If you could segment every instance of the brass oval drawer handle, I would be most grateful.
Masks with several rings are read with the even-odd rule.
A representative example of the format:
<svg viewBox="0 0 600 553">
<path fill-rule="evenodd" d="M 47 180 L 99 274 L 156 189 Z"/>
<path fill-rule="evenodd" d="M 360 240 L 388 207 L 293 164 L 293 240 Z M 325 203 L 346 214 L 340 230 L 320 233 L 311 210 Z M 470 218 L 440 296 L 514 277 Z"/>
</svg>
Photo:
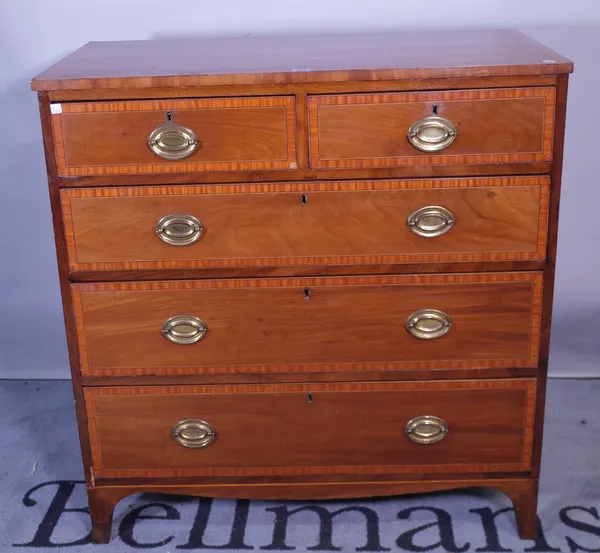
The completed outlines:
<svg viewBox="0 0 600 553">
<path fill-rule="evenodd" d="M 163 324 L 162 331 L 163 336 L 168 340 L 179 345 L 189 345 L 199 342 L 205 335 L 207 331 L 206 323 L 197 317 L 190 315 L 178 315 L 170 318 Z"/>
<path fill-rule="evenodd" d="M 198 144 L 198 141 L 193 131 L 186 127 L 173 124 L 166 124 L 158 127 L 151 132 L 148 139 L 148 145 L 154 154 L 163 159 L 170 161 L 174 161 L 184 159 L 190 156 L 195 150 Z"/>
<path fill-rule="evenodd" d="M 195 217 L 190 214 L 170 214 L 163 217 L 157 222 L 156 229 L 157 236 L 165 243 L 172 246 L 187 246 L 196 242 L 201 236 L 204 230 L 200 221 Z"/>
<path fill-rule="evenodd" d="M 172 436 L 176 442 L 185 447 L 192 448 L 203 448 L 208 446 L 216 440 L 216 433 L 210 424 L 205 421 L 194 419 L 187 419 L 179 422 L 175 425 L 172 432 Z"/>
<path fill-rule="evenodd" d="M 407 220 L 407 225 L 412 232 L 417 235 L 429 238 L 437 237 L 446 233 L 454 226 L 455 220 L 453 213 L 444 207 L 436 206 L 427 206 L 417 210 L 410 214 Z"/>
<path fill-rule="evenodd" d="M 419 416 L 408 421 L 405 427 L 405 434 L 408 439 L 417 444 L 426 445 L 434 444 L 444 439 L 449 431 L 447 423 L 441 418 L 434 416 Z"/>
<path fill-rule="evenodd" d="M 415 338 L 426 340 L 430 340 L 440 338 L 450 331 L 452 324 L 450 316 L 446 313 L 442 311 L 434 309 L 422 309 L 411 314 L 408 318 L 406 324 L 407 331 Z"/>
<path fill-rule="evenodd" d="M 453 124 L 448 120 L 438 116 L 433 115 L 418 120 L 411 125 L 408 131 L 407 137 L 412 146 L 421 151 L 426 152 L 438 152 L 447 148 L 453 143 L 457 136 L 457 130 Z"/>
</svg>

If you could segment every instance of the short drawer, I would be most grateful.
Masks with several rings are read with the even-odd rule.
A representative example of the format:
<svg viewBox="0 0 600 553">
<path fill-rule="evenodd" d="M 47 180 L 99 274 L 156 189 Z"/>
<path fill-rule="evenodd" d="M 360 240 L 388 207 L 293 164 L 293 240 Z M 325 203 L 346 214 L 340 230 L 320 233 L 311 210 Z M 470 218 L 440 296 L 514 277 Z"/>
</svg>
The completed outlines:
<svg viewBox="0 0 600 553">
<path fill-rule="evenodd" d="M 549 179 L 545 177 L 515 177 L 511 178 L 450 179 L 429 180 L 238 185 L 68 189 L 62 190 L 62 204 L 71 269 L 75 271 L 174 268 L 253 267 L 329 264 L 363 264 L 431 261 L 530 260 L 545 258 L 548 209 Z"/>
<path fill-rule="evenodd" d="M 542 279 L 540 272 L 445 275 L 419 275 L 235 280 L 212 280 L 73 284 L 72 288 L 82 369 L 83 375 L 187 374 L 253 372 L 309 372 L 351 370 L 380 370 L 410 368 L 533 367 L 537 365 Z"/>
<path fill-rule="evenodd" d="M 468 164 L 538 162 L 551 160 L 554 126 L 555 92 L 553 86 L 524 88 L 371 94 L 320 95 L 309 96 L 311 167 L 319 169 Z"/>
<path fill-rule="evenodd" d="M 85 388 L 85 397 L 92 451 L 94 474 L 98 478 L 169 476 L 217 476 L 416 473 L 455 472 L 525 471 L 531 468 L 532 441 L 535 412 L 536 379 L 315 384 Z"/>
<path fill-rule="evenodd" d="M 52 119 L 59 176 L 165 173 L 198 171 L 296 169 L 295 122 L 294 98 L 287 95 L 261 98 L 236 98 L 72 103 L 54 104 Z"/>
</svg>

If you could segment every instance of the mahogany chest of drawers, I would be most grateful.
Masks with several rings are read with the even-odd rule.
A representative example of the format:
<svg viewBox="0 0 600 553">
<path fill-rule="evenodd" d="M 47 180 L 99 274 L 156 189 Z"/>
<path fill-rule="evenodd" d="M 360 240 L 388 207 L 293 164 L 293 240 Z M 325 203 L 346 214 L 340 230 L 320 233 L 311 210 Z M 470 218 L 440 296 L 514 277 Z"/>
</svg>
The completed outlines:
<svg viewBox="0 0 600 553">
<path fill-rule="evenodd" d="M 567 85 L 572 63 L 513 30 L 339 36 L 90 43 L 31 81 L 39 98 L 74 391 L 95 542 L 109 541 L 113 506 L 122 498 L 137 491 L 263 499 L 314 499 L 380 496 L 477 486 L 498 487 L 514 501 L 521 536 L 534 538 L 554 276 Z"/>
</svg>

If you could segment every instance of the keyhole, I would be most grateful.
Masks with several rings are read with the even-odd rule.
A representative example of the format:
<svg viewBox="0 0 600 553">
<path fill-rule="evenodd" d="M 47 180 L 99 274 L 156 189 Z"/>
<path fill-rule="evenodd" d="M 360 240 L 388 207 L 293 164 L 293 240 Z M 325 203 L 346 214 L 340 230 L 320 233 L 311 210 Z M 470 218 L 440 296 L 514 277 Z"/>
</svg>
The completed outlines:
<svg viewBox="0 0 600 553">
<path fill-rule="evenodd" d="M 302 205 L 306 205 L 307 203 L 307 198 L 306 194 L 302 194 L 301 197 L 301 203 Z"/>
<path fill-rule="evenodd" d="M 437 116 L 438 114 L 438 105 L 436 104 L 435 103 L 432 107 L 432 111 L 433 115 Z"/>
<path fill-rule="evenodd" d="M 166 114 L 166 121 L 169 123 L 173 122 L 172 121 L 172 113 L 171 111 L 167 111 Z"/>
<path fill-rule="evenodd" d="M 308 288 L 304 288 L 303 292 L 304 298 L 305 300 L 309 300 L 311 295 L 311 290 Z"/>
<path fill-rule="evenodd" d="M 309 393 L 307 396 L 308 403 L 312 403 L 313 401 L 313 397 L 312 393 Z"/>
</svg>

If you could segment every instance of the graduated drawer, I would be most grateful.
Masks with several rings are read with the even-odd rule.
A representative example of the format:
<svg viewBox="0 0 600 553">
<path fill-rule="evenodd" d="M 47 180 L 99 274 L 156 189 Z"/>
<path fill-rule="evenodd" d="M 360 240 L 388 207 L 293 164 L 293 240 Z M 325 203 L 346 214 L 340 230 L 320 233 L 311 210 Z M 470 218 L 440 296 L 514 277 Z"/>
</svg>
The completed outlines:
<svg viewBox="0 0 600 553">
<path fill-rule="evenodd" d="M 504 380 L 255 385 L 85 388 L 85 397 L 92 451 L 95 477 L 300 475 L 315 474 L 525 471 L 531 468 L 536 383 L 534 379 L 508 379 Z"/>
<path fill-rule="evenodd" d="M 234 280 L 100 283 L 72 284 L 82 371 L 84 375 L 186 374 L 256 372 L 304 372 L 433 368 L 508 367 L 533 367 L 537 365 L 542 281 L 541 272 L 443 275 L 422 275 Z"/>
<path fill-rule="evenodd" d="M 275 266 L 319 264 L 352 264 L 482 260 L 529 260 L 545 258 L 548 209 L 549 178 L 544 177 L 500 178 L 241 185 L 66 189 L 62 191 L 62 204 L 71 270 L 108 270 L 168 268 Z"/>
<path fill-rule="evenodd" d="M 495 163 L 538 162 L 551 160 L 554 128 L 555 90 L 552 86 L 521 88 L 422 92 L 397 93 L 318 95 L 309 96 L 310 161 L 312 168 L 348 168 Z"/>
<path fill-rule="evenodd" d="M 295 125 L 294 98 L 289 96 L 274 96 L 259 98 L 230 98 L 66 103 L 53 105 L 52 120 L 59 176 L 162 173 L 205 171 L 259 170 L 296 168 Z"/>
</svg>

